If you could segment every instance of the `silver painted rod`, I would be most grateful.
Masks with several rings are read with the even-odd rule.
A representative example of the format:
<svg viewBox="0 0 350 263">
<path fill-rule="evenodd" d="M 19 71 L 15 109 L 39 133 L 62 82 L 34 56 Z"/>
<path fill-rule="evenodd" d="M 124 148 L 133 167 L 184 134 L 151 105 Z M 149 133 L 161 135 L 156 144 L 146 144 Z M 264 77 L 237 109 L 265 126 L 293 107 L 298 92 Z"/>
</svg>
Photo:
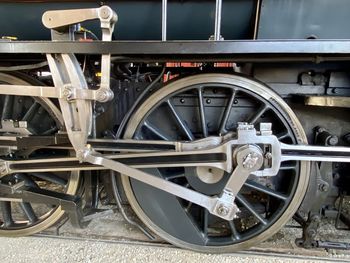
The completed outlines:
<svg viewBox="0 0 350 263">
<path fill-rule="evenodd" d="M 166 41 L 167 39 L 167 0 L 162 0 L 162 41 Z"/>
<path fill-rule="evenodd" d="M 215 20 L 215 24 L 214 39 L 215 41 L 219 41 L 221 38 L 221 25 L 222 7 L 222 0 L 216 0 Z"/>
</svg>

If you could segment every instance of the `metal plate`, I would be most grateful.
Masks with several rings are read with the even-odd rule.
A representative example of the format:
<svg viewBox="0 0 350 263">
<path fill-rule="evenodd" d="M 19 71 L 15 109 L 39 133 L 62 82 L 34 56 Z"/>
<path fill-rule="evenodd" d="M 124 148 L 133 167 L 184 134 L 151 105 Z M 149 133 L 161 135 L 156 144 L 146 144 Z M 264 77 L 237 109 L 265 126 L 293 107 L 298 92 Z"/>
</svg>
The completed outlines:
<svg viewBox="0 0 350 263">
<path fill-rule="evenodd" d="M 48 41 L 0 41 L 0 53 L 9 54 L 17 54 L 24 56 L 29 54 L 60 53 L 91 54 L 105 54 L 109 53 L 118 55 L 121 60 L 130 61 L 170 61 L 185 59 L 201 61 L 206 60 L 221 61 L 282 61 L 312 61 L 318 63 L 327 60 L 349 60 L 350 54 L 350 40 L 328 40 L 320 41 L 316 40 L 282 41 L 277 41 L 170 41 L 165 42 L 157 41 L 127 41 L 95 42 L 94 43 L 61 41 L 54 42 Z"/>
<path fill-rule="evenodd" d="M 89 1 L 71 2 L 53 1 L 30 3 L 20 3 L 11 1 L 11 3 L 0 3 L 0 36 L 15 36 L 22 40 L 45 40 L 50 38 L 50 31 L 45 28 L 41 22 L 41 16 L 45 11 L 52 10 L 82 8 L 94 8 L 99 7 L 101 1 Z M 162 1 L 156 0 L 121 0 L 117 1 L 108 1 L 107 4 L 118 13 L 119 19 L 114 35 L 116 39 L 127 40 L 154 40 L 161 39 L 161 7 Z M 197 39 L 208 40 L 214 33 L 215 1 L 209 0 L 201 0 L 181 1 L 178 0 L 174 1 L 168 1 L 168 39 Z M 253 25 L 251 22 L 255 7 L 255 0 L 226 0 L 223 4 L 222 29 L 222 35 L 227 39 L 248 39 L 252 37 Z M 84 23 L 83 26 L 94 32 L 98 35 L 100 31 L 99 28 L 99 23 L 96 21 Z"/>
<path fill-rule="evenodd" d="M 261 15 L 259 23 L 258 36 L 259 39 L 306 39 L 312 37 L 319 39 L 346 39 L 350 38 L 350 32 L 344 28 L 349 24 L 350 20 L 348 13 L 349 7 L 349 1 L 347 0 L 288 0 L 263 0 L 261 7 Z"/>
</svg>

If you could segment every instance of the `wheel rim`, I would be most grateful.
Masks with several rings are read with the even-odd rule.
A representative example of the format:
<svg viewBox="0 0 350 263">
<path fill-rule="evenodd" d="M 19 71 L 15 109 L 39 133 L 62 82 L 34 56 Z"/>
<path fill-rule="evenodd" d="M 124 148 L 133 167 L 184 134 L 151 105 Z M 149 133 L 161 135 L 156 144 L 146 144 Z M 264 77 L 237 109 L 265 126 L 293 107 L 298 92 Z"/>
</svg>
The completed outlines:
<svg viewBox="0 0 350 263">
<path fill-rule="evenodd" d="M 28 126 L 27 131 L 34 135 L 49 135 L 53 134 L 64 127 L 62 116 L 59 110 L 49 99 L 36 97 L 8 96 L 0 96 L 1 106 L 1 120 L 12 121 L 27 121 Z M 0 201 L 0 235 L 5 236 L 15 236 L 30 235 L 43 230 L 54 224 L 61 218 L 64 213 L 60 206 L 49 206 L 42 204 L 4 201 Z M 31 186 L 63 193 L 71 194 L 75 194 L 78 188 L 79 176 L 79 172 L 72 172 L 68 173 L 62 172 L 56 173 L 46 173 L 16 174 L 8 175 L 1 178 L 2 183 L 13 184 L 22 181 L 24 181 Z M 16 85 L 32 85 L 34 80 L 29 79 L 24 75 L 13 75 L 0 73 L 0 82 L 3 83 Z M 34 152 L 12 152 L 12 157 L 23 158 L 19 155 L 28 155 L 33 158 L 50 155 L 59 156 L 68 154 L 65 152 L 59 151 L 55 153 L 51 151 L 38 150 Z M 2 159 L 12 159 L 6 154 L 2 153 Z M 4 109 L 7 102 L 7 110 Z"/>
<path fill-rule="evenodd" d="M 238 203 L 242 211 L 241 219 L 224 223 L 206 211 L 168 194 L 160 190 L 123 176 L 122 183 L 127 197 L 135 212 L 148 227 L 173 244 L 201 251 L 220 252 L 239 250 L 249 247 L 267 238 L 279 230 L 294 213 L 302 200 L 308 183 L 309 166 L 307 162 L 297 162 L 284 165 L 272 185 L 279 187 L 274 190 L 264 186 L 271 181 L 260 182 L 261 178 L 251 178 L 242 190 L 237 198 Z M 281 142 L 306 143 L 306 138 L 299 122 L 291 110 L 281 98 L 265 86 L 257 82 L 241 76 L 217 74 L 204 74 L 183 79 L 169 84 L 146 100 L 130 121 L 125 134 L 125 138 L 148 139 L 184 139 L 189 140 L 203 136 L 223 134 L 235 128 L 237 121 L 248 121 L 258 124 L 261 120 L 274 122 L 274 131 L 279 135 Z M 219 193 L 228 178 L 224 176 L 216 183 L 208 184 L 204 183 L 196 177 L 191 175 L 193 171 L 186 169 L 147 169 L 146 171 L 200 191 L 210 195 Z M 192 109 L 196 116 L 196 124 L 190 124 L 193 117 L 182 120 L 181 104 Z M 252 196 L 258 192 L 258 197 L 268 198 L 263 207 L 264 214 L 258 209 L 259 201 L 252 201 Z M 165 124 L 166 119 L 172 119 L 179 127 L 172 132 Z M 274 205 L 273 209 L 266 209 L 267 205 Z M 249 223 L 251 217 L 256 219 Z M 253 103 L 255 99 L 261 103 Z M 289 182 L 284 181 L 287 176 Z M 208 107 L 213 107 L 209 112 Z M 196 208 L 191 212 L 192 207 Z M 247 215 L 243 215 L 243 210 Z"/>
</svg>

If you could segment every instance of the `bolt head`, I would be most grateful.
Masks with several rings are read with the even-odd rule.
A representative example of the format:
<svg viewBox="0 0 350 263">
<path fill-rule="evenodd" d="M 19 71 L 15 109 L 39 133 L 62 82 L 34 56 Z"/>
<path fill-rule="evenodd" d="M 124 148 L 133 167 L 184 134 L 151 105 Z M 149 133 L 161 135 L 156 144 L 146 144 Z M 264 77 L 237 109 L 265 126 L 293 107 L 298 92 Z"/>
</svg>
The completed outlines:
<svg viewBox="0 0 350 263">
<path fill-rule="evenodd" d="M 334 146 L 338 144 L 338 140 L 339 141 L 337 136 L 331 136 L 328 140 L 328 144 L 332 146 Z"/>
<path fill-rule="evenodd" d="M 111 14 L 111 10 L 110 8 L 106 6 L 102 6 L 100 9 L 100 15 L 102 19 L 107 19 L 109 18 Z"/>
<path fill-rule="evenodd" d="M 251 169 L 254 168 L 259 160 L 259 156 L 258 154 L 254 152 L 250 152 L 249 154 L 244 157 L 243 162 L 243 167 L 247 169 Z"/>
<path fill-rule="evenodd" d="M 218 214 L 221 216 L 226 216 L 228 215 L 230 210 L 229 209 L 228 207 L 224 205 L 220 205 L 217 209 Z"/>
<path fill-rule="evenodd" d="M 63 92 L 63 96 L 67 99 L 69 99 L 72 95 L 72 90 L 69 88 L 65 88 Z"/>
<path fill-rule="evenodd" d="M 102 91 L 98 93 L 98 99 L 99 101 L 103 101 L 107 98 L 107 94 L 103 91 Z"/>
<path fill-rule="evenodd" d="M 329 185 L 324 183 L 322 184 L 320 184 L 319 187 L 320 191 L 325 192 L 327 192 L 329 189 Z"/>
<path fill-rule="evenodd" d="M 236 150 L 233 154 L 233 158 L 235 159 L 237 164 L 241 166 L 244 170 L 251 172 L 259 170 L 262 166 L 264 162 L 264 156 L 261 149 L 257 146 L 253 145 L 246 145 L 236 149 Z"/>
<path fill-rule="evenodd" d="M 113 93 L 113 92 L 107 89 L 102 89 L 104 90 L 99 90 L 97 93 L 97 100 L 100 102 L 105 102 L 110 100 L 113 99 L 114 94 Z"/>
<path fill-rule="evenodd" d="M 265 158 L 268 159 L 272 159 L 272 153 L 269 152 L 265 154 Z"/>
</svg>

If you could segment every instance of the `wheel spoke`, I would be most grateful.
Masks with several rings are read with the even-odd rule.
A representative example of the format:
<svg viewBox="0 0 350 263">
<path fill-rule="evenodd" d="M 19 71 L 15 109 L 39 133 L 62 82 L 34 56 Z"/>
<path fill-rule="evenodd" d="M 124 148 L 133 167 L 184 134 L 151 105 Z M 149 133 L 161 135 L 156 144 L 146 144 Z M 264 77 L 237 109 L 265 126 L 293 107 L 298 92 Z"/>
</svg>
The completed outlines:
<svg viewBox="0 0 350 263">
<path fill-rule="evenodd" d="M 235 240 L 239 240 L 240 238 L 240 236 L 234 224 L 233 220 L 231 220 L 230 222 L 229 220 L 229 225 L 232 233 L 232 237 L 233 236 Z"/>
<path fill-rule="evenodd" d="M 11 119 L 12 117 L 12 108 L 14 97 L 10 95 L 5 95 L 3 109 L 2 113 L 1 120 Z"/>
<path fill-rule="evenodd" d="M 34 116 L 37 110 L 39 109 L 40 105 L 38 102 L 34 102 L 28 110 L 22 119 L 24 121 L 30 121 Z"/>
<path fill-rule="evenodd" d="M 26 184 L 31 187 L 36 188 L 40 188 L 36 182 L 29 176 L 25 174 L 15 174 L 14 177 L 20 180 L 26 181 L 25 182 Z"/>
<path fill-rule="evenodd" d="M 203 211 L 203 233 L 206 238 L 208 235 L 209 219 L 209 212 L 208 210 L 204 208 L 202 211 Z"/>
<path fill-rule="evenodd" d="M 279 139 L 277 140 L 282 140 L 291 136 L 290 135 L 288 132 L 283 132 L 285 133 L 278 134 L 275 136 Z"/>
<path fill-rule="evenodd" d="M 253 206 L 249 204 L 249 203 L 242 195 L 238 194 L 236 197 L 237 200 L 253 215 L 259 220 L 262 224 L 267 225 L 267 221 L 255 210 Z"/>
<path fill-rule="evenodd" d="M 42 133 L 43 136 L 52 134 L 57 131 L 58 131 L 59 128 L 56 126 L 54 127 L 53 127 L 43 132 Z"/>
<path fill-rule="evenodd" d="M 13 120 L 17 120 L 21 119 L 22 114 L 23 112 L 23 108 L 24 106 L 23 101 L 25 97 L 19 96 L 15 96 L 13 101 L 12 110 L 12 118 Z"/>
<path fill-rule="evenodd" d="M 244 184 L 244 185 L 261 192 L 265 193 L 269 195 L 277 198 L 283 201 L 286 201 L 288 197 L 275 191 L 260 184 L 250 180 L 247 180 Z"/>
<path fill-rule="evenodd" d="M 32 173 L 30 174 L 36 177 L 52 183 L 64 186 L 66 185 L 68 181 L 67 180 L 62 178 L 58 176 L 53 173 L 46 173 L 42 172 L 44 173 Z"/>
<path fill-rule="evenodd" d="M 172 104 L 170 100 L 171 99 L 167 100 L 167 104 L 169 107 L 172 113 L 180 127 L 186 135 L 189 140 L 193 141 L 195 139 L 192 133 L 185 123 L 182 120 L 177 112 L 175 108 Z"/>
<path fill-rule="evenodd" d="M 157 128 L 151 124 L 147 122 L 144 122 L 144 126 L 155 135 L 162 139 L 163 140 L 170 140 L 170 138 L 166 135 L 165 135 Z"/>
<path fill-rule="evenodd" d="M 226 132 L 227 131 L 226 128 L 227 122 L 229 118 L 235 98 L 236 94 L 236 90 L 233 90 L 227 106 L 226 106 L 223 117 L 221 121 L 219 129 L 219 133 L 220 135 Z"/>
<path fill-rule="evenodd" d="M 282 166 L 281 165 L 280 170 L 296 170 L 296 165 L 284 165 L 286 166 Z"/>
<path fill-rule="evenodd" d="M 36 222 L 38 219 L 30 203 L 23 202 L 21 203 L 20 204 L 20 205 L 23 211 L 28 219 L 31 223 Z"/>
<path fill-rule="evenodd" d="M 183 174 L 177 174 L 179 175 L 175 175 L 167 176 L 165 179 L 169 181 L 172 180 L 179 178 L 182 178 L 186 176 Z"/>
<path fill-rule="evenodd" d="M 191 202 L 189 202 L 185 208 L 185 209 L 188 213 L 192 207 L 193 203 Z"/>
<path fill-rule="evenodd" d="M 255 124 L 260 117 L 269 109 L 268 105 L 264 104 L 264 105 L 260 107 L 258 111 L 254 114 L 254 116 L 250 118 L 249 123 L 251 124 Z"/>
<path fill-rule="evenodd" d="M 4 223 L 5 227 L 9 227 L 14 225 L 14 221 L 12 217 L 11 204 L 11 202 L 7 201 L 0 201 L 0 207 L 2 212 L 3 218 Z"/>
<path fill-rule="evenodd" d="M 198 91 L 199 108 L 199 112 L 201 121 L 203 135 L 204 137 L 208 137 L 208 132 L 206 123 L 205 112 L 203 100 L 203 92 L 202 88 L 199 88 Z"/>
</svg>

